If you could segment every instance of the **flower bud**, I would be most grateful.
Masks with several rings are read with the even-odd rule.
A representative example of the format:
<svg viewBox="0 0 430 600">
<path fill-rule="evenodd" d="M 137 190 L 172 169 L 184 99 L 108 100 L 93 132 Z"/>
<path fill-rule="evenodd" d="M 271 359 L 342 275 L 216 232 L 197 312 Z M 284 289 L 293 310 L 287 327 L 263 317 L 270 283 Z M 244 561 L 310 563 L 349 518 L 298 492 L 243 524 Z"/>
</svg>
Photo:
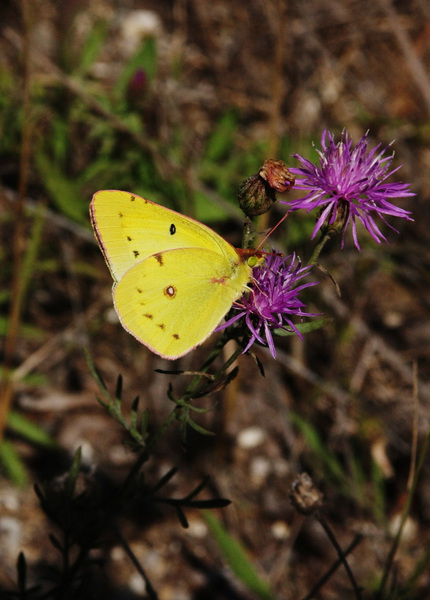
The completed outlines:
<svg viewBox="0 0 430 600">
<path fill-rule="evenodd" d="M 276 200 L 276 192 L 284 192 L 289 190 L 294 185 L 295 179 L 288 169 L 283 161 L 277 160 L 269 159 L 265 161 L 258 174 L 253 175 L 248 178 L 241 184 L 238 195 L 239 204 L 244 213 L 249 217 L 257 216 L 267 212 Z"/>
<path fill-rule="evenodd" d="M 276 199 L 275 193 L 260 176 L 259 174 L 255 174 L 243 181 L 239 189 L 238 197 L 239 205 L 242 210 L 248 217 L 252 217 L 260 215 L 268 211 Z"/>
</svg>

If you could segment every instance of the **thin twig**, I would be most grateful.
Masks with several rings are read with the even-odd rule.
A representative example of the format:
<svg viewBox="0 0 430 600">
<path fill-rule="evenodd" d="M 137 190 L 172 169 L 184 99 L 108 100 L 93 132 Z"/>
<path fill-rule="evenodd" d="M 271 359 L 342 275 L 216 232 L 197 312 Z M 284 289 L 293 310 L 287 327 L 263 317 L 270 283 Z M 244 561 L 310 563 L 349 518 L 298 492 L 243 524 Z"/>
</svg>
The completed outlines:
<svg viewBox="0 0 430 600">
<path fill-rule="evenodd" d="M 314 596 L 325 583 L 329 580 L 332 575 L 338 568 L 343 562 L 339 557 L 332 566 L 317 583 L 314 587 L 302 600 L 311 600 Z M 363 538 L 362 534 L 357 534 L 352 542 L 346 549 L 343 553 L 344 557 L 348 556 L 362 540 Z"/>
<path fill-rule="evenodd" d="M 415 409 L 412 439 L 411 462 L 410 470 L 407 487 L 408 491 L 399 526 L 386 561 L 378 592 L 378 598 L 383 598 L 384 591 L 390 574 L 392 569 L 393 562 L 400 544 L 404 527 L 408 518 L 411 506 L 418 480 L 427 452 L 430 439 L 430 429 L 427 433 L 418 461 L 417 460 L 418 426 L 418 415 L 419 411 L 418 394 L 418 377 L 416 363 L 413 364 L 413 392 Z"/>
<path fill-rule="evenodd" d="M 322 516 L 316 516 L 317 519 L 325 531 L 331 542 L 338 554 L 339 560 L 343 565 L 353 587 L 354 593 L 357 600 L 361 600 L 362 596 L 362 589 L 358 585 L 346 559 L 346 554 L 342 550 L 333 532 L 326 521 Z"/>
<path fill-rule="evenodd" d="M 158 600 L 158 596 L 151 584 L 148 577 L 145 572 L 143 568 L 137 559 L 131 548 L 118 529 L 116 527 L 116 534 L 123 548 L 133 564 L 136 569 L 141 576 L 145 583 L 145 586 L 148 597 L 151 600 Z"/>
<path fill-rule="evenodd" d="M 416 86 L 420 91 L 427 108 L 428 113 L 430 114 L 430 81 L 428 75 L 428 71 L 417 53 L 411 40 L 405 29 L 402 25 L 399 17 L 394 9 L 390 0 L 379 0 L 379 4 L 384 10 L 389 20 L 393 33 L 402 52 L 405 58 L 407 66 L 414 81 Z"/>
<path fill-rule="evenodd" d="M 23 49 L 24 72 L 23 77 L 23 109 L 22 132 L 19 178 L 18 200 L 15 207 L 15 227 L 13 241 L 13 270 L 11 290 L 11 303 L 8 322 L 8 328 L 4 348 L 4 374 L 0 389 L 0 444 L 4 433 L 13 395 L 13 381 L 11 374 L 18 336 L 19 325 L 21 316 L 25 282 L 23 280 L 21 270 L 23 255 L 25 250 L 24 219 L 25 198 L 27 193 L 31 147 L 31 74 L 30 51 L 30 20 L 28 0 L 22 0 L 21 7 L 24 26 Z"/>
</svg>

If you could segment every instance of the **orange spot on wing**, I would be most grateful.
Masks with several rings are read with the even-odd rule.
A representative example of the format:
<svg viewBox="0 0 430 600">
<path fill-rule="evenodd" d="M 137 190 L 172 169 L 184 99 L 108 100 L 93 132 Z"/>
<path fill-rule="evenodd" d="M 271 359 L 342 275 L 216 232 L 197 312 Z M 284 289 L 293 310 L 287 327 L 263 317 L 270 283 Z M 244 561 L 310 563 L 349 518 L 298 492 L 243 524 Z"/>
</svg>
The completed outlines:
<svg viewBox="0 0 430 600">
<path fill-rule="evenodd" d="M 228 276 L 225 276 L 221 278 L 212 278 L 210 281 L 210 283 L 215 284 L 220 284 L 225 285 L 226 283 L 226 279 L 228 279 Z"/>
</svg>

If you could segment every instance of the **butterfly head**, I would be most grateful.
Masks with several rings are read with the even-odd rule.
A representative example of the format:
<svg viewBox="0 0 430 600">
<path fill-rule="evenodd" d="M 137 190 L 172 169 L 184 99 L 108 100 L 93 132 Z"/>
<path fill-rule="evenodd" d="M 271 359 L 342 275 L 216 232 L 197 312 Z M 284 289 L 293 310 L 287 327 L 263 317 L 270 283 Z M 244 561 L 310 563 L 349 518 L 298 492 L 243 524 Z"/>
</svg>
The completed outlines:
<svg viewBox="0 0 430 600">
<path fill-rule="evenodd" d="M 236 249 L 236 250 L 241 258 L 249 267 L 253 268 L 261 265 L 264 263 L 266 254 L 264 251 L 252 249 L 251 247 L 246 249 Z"/>
</svg>

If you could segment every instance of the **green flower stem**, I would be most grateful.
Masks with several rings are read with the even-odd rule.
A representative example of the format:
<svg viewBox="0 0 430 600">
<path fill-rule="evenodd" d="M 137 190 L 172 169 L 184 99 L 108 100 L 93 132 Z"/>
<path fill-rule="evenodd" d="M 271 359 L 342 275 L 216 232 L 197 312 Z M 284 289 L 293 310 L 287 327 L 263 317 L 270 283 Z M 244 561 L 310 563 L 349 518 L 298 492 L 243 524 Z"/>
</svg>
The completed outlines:
<svg viewBox="0 0 430 600">
<path fill-rule="evenodd" d="M 338 232 L 333 229 L 328 228 L 325 232 L 321 237 L 320 241 L 315 248 L 313 253 L 308 263 L 308 265 L 316 264 L 319 256 L 326 243 Z"/>
<path fill-rule="evenodd" d="M 252 220 L 247 216 L 244 222 L 244 225 L 242 237 L 242 248 L 245 249 L 249 248 L 251 244 L 252 238 L 253 240 L 252 225 Z"/>
</svg>

